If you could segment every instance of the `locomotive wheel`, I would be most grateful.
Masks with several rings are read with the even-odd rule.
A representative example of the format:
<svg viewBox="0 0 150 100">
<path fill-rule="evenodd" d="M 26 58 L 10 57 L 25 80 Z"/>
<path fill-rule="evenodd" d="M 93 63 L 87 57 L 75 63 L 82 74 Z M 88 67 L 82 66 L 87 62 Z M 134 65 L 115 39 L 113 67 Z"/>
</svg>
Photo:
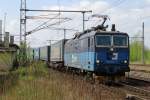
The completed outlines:
<svg viewBox="0 0 150 100">
<path fill-rule="evenodd" d="M 94 80 L 95 83 L 98 84 L 105 84 L 105 82 L 106 78 L 103 76 L 99 76 L 94 73 L 93 72 L 93 76 L 92 76 Z"/>
<path fill-rule="evenodd" d="M 84 77 L 85 80 L 92 83 L 93 85 L 95 82 L 92 76 L 94 74 L 91 72 L 87 72 Z"/>
</svg>

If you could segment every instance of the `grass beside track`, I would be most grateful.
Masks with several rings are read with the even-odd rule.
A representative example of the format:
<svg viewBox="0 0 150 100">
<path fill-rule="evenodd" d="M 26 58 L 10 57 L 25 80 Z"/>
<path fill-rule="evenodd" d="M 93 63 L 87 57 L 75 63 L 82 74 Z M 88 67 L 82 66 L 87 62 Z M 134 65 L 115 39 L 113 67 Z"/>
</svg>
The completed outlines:
<svg viewBox="0 0 150 100">
<path fill-rule="evenodd" d="M 40 62 L 36 62 L 38 63 L 33 63 L 33 64 L 26 68 L 24 67 L 25 68 L 22 67 L 17 70 L 10 73 L 6 74 L 0 78 L 1 85 L 0 88 L 0 100 L 121 100 L 125 98 L 126 94 L 118 89 L 110 91 L 108 90 L 110 89 L 106 89 L 103 87 L 98 86 L 100 85 L 92 85 L 88 83 L 84 80 L 76 79 L 78 78 L 73 78 L 73 76 L 46 68 L 45 64 L 44 64 Z"/>
<path fill-rule="evenodd" d="M 135 41 L 131 43 L 130 46 L 130 63 L 137 64 L 143 63 L 142 62 L 142 46 L 141 42 L 137 41 Z M 144 60 L 145 64 L 150 64 L 150 49 L 146 47 L 145 46 L 144 56 Z"/>
</svg>

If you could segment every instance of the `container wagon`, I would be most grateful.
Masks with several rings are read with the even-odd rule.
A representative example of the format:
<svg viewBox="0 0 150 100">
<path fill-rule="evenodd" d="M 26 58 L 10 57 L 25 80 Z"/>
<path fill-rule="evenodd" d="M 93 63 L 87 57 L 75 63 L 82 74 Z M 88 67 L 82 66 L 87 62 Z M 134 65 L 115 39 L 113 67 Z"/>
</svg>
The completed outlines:
<svg viewBox="0 0 150 100">
<path fill-rule="evenodd" d="M 38 48 L 41 50 L 39 50 L 40 54 L 40 60 L 48 62 L 50 61 L 50 46 L 46 46 Z"/>
<path fill-rule="evenodd" d="M 34 49 L 32 48 L 28 48 L 27 51 L 27 58 L 31 61 L 35 60 L 34 59 Z"/>
<path fill-rule="evenodd" d="M 33 48 L 33 56 L 34 54 L 33 59 L 36 61 L 40 60 L 40 48 Z"/>
<path fill-rule="evenodd" d="M 64 40 L 65 39 L 61 40 L 51 45 L 50 59 L 50 66 L 54 66 L 56 68 L 64 66 L 64 45 L 67 40 L 66 39 Z"/>
</svg>

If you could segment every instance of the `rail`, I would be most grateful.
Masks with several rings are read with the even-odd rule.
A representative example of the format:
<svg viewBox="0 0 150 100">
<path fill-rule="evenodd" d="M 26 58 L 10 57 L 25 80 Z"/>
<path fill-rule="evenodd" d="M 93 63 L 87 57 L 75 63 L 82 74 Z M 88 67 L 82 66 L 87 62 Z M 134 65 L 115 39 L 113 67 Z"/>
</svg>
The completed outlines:
<svg viewBox="0 0 150 100">
<path fill-rule="evenodd" d="M 146 66 L 150 67 L 150 64 L 129 64 L 132 66 Z"/>
<path fill-rule="evenodd" d="M 138 95 L 138 98 L 145 98 L 146 96 L 146 99 L 150 99 L 150 91 L 136 87 L 130 85 L 126 85 L 128 84 L 124 82 L 123 83 L 119 83 L 124 86 L 124 87 L 127 91 L 134 92 L 132 94 L 137 97 Z"/>
<path fill-rule="evenodd" d="M 132 78 L 145 81 L 150 82 L 150 72 L 141 71 L 137 70 L 139 71 L 135 70 L 136 71 L 131 70 L 130 73 L 126 74 L 127 79 L 128 78 Z"/>
<path fill-rule="evenodd" d="M 127 90 L 130 95 L 130 93 L 134 95 L 133 96 L 140 98 L 146 98 L 144 99 L 140 99 L 143 100 L 150 100 L 150 81 L 146 81 L 142 79 L 132 78 L 127 78 L 127 80 L 121 82 L 118 84 L 122 85 L 125 90 Z"/>
</svg>

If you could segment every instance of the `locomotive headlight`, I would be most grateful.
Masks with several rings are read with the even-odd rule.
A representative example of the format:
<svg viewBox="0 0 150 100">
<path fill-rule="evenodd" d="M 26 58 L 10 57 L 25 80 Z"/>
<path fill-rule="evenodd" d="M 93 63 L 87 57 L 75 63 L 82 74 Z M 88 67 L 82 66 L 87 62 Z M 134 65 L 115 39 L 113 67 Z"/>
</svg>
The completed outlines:
<svg viewBox="0 0 150 100">
<path fill-rule="evenodd" d="M 95 62 L 98 64 L 101 62 L 98 60 Z"/>
<path fill-rule="evenodd" d="M 110 51 L 114 51 L 114 48 L 110 48 Z"/>
<path fill-rule="evenodd" d="M 127 64 L 127 60 L 124 60 L 124 63 Z"/>
</svg>

